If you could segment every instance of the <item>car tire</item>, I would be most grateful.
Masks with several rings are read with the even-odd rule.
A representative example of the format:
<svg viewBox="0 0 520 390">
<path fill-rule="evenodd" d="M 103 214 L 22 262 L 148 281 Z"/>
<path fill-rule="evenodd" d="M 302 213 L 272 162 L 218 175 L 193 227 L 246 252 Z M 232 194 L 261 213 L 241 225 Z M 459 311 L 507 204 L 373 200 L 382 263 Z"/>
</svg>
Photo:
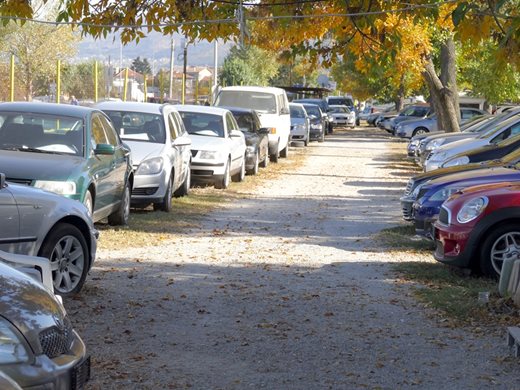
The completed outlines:
<svg viewBox="0 0 520 390">
<path fill-rule="evenodd" d="M 318 142 L 322 143 L 323 141 L 324 143 L 325 137 L 323 132 L 318 140 Z"/>
<path fill-rule="evenodd" d="M 278 149 L 278 143 L 276 144 L 275 153 L 270 155 L 271 162 L 278 163 L 280 155 L 280 153 Z"/>
<path fill-rule="evenodd" d="M 249 172 L 246 172 L 250 175 L 257 175 L 259 170 L 259 153 L 258 150 L 255 154 L 255 158 L 253 168 L 247 171 Z"/>
<path fill-rule="evenodd" d="M 500 275 L 500 271 L 504 260 L 509 257 L 515 257 L 520 256 L 520 225 L 509 223 L 502 226 L 496 227 L 490 230 L 482 244 L 479 262 L 479 271 L 484 275 L 489 277 L 498 278 Z M 516 245 L 507 245 L 508 236 L 509 238 L 516 237 L 518 244 Z M 499 260 L 498 253 L 503 260 Z"/>
<path fill-rule="evenodd" d="M 430 131 L 426 128 L 424 127 L 420 127 L 416 129 L 415 129 L 412 134 L 412 137 L 416 136 L 416 135 L 428 133 Z"/>
<path fill-rule="evenodd" d="M 232 177 L 232 181 L 236 182 L 240 182 L 244 181 L 246 173 L 245 162 L 245 157 L 244 155 L 243 160 L 241 166 L 240 171 Z"/>
<path fill-rule="evenodd" d="M 128 224 L 128 222 L 130 211 L 131 195 L 130 186 L 128 182 L 127 182 L 124 189 L 122 198 L 119 206 L 117 210 L 113 213 L 108 216 L 108 223 L 111 225 L 124 225 Z"/>
<path fill-rule="evenodd" d="M 80 291 L 85 281 L 89 268 L 90 255 L 86 240 L 82 233 L 76 226 L 66 223 L 58 223 L 48 234 L 43 243 L 38 255 L 49 259 L 52 271 L 53 284 L 56 293 L 64 297 L 75 295 Z"/>
<path fill-rule="evenodd" d="M 263 168 L 267 168 L 269 164 L 270 157 L 267 149 L 266 151 L 264 160 L 262 161 L 260 166 Z"/>
<path fill-rule="evenodd" d="M 227 189 L 229 186 L 231 180 L 230 173 L 230 159 L 228 159 L 223 176 L 215 181 L 214 186 L 217 189 Z"/>
<path fill-rule="evenodd" d="M 93 208 L 94 202 L 92 194 L 90 190 L 88 190 L 85 195 L 83 202 L 83 203 L 89 212 L 92 218 L 93 218 Z"/>
<path fill-rule="evenodd" d="M 280 153 L 280 157 L 285 158 L 287 158 L 289 154 L 289 148 L 290 142 L 288 139 L 286 146 Z"/>
<path fill-rule="evenodd" d="M 174 178 L 173 171 L 170 175 L 170 176 L 166 190 L 166 192 L 160 203 L 154 203 L 154 210 L 157 211 L 170 212 L 172 208 L 173 186 L 173 182 Z"/>
<path fill-rule="evenodd" d="M 191 169 L 189 166 L 188 168 L 185 179 L 181 186 L 174 192 L 174 197 L 181 197 L 189 195 L 190 190 L 191 186 Z"/>
<path fill-rule="evenodd" d="M 304 146 L 308 146 L 309 140 L 309 136 L 307 135 L 304 141 Z"/>
</svg>

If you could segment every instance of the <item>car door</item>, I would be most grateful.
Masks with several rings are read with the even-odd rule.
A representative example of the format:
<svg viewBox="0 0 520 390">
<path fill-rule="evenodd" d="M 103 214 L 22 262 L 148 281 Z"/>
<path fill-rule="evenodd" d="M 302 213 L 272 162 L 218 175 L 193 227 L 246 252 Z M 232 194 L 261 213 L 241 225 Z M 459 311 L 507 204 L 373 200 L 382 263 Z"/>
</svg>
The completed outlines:
<svg viewBox="0 0 520 390">
<path fill-rule="evenodd" d="M 0 190 L 0 249 L 2 250 L 9 251 L 10 247 L 19 240 L 19 225 L 20 225 L 18 208 L 16 202 L 7 185 L 4 185 Z"/>
<path fill-rule="evenodd" d="M 183 182 L 187 174 L 189 174 L 189 164 L 191 156 L 191 141 L 184 127 L 182 120 L 177 112 L 170 112 L 168 115 L 168 123 L 170 130 L 171 144 L 172 154 L 175 158 L 174 166 L 177 173 L 175 188 L 178 188 Z"/>
<path fill-rule="evenodd" d="M 227 130 L 227 134 L 231 147 L 231 157 L 232 161 L 231 166 L 231 170 L 234 171 L 240 167 L 244 158 L 245 148 L 245 143 L 243 135 L 240 137 L 232 137 L 231 134 L 232 131 L 239 131 L 239 127 L 234 118 L 230 112 L 228 112 L 225 117 Z"/>
</svg>

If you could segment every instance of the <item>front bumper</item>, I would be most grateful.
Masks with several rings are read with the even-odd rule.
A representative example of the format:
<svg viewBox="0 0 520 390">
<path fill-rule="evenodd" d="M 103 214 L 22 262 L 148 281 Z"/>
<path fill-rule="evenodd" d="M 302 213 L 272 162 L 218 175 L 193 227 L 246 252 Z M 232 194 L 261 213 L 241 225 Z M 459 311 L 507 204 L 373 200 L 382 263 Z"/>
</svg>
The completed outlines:
<svg viewBox="0 0 520 390">
<path fill-rule="evenodd" d="M 154 202 L 162 200 L 166 193 L 167 180 L 165 171 L 161 171 L 159 174 L 151 175 L 134 175 L 134 186 L 132 191 L 131 202 L 133 204 L 138 204 Z"/>
<path fill-rule="evenodd" d="M 49 358 L 45 355 L 38 355 L 29 363 L 24 364 L 0 365 L 0 370 L 17 382 L 23 389 L 34 390 L 51 390 L 74 389 L 82 389 L 84 384 L 90 379 L 90 358 L 86 356 L 86 349 L 84 343 L 74 331 L 74 340 L 69 354 L 64 354 L 52 359 Z"/>
<path fill-rule="evenodd" d="M 407 221 L 411 221 L 415 218 L 414 217 L 413 205 L 415 201 L 413 198 L 404 196 L 400 198 L 403 219 Z"/>
<path fill-rule="evenodd" d="M 323 128 L 319 129 L 315 129 L 311 128 L 309 134 L 310 139 L 313 140 L 321 139 L 323 134 Z"/>
<path fill-rule="evenodd" d="M 438 261 L 443 263 L 460 267 L 468 267 L 472 259 L 472 252 L 467 246 L 472 231 L 472 227 L 461 228 L 460 226 L 455 227 L 442 225 L 437 222 L 434 226 L 434 233 L 435 247 L 434 258 Z"/>
</svg>

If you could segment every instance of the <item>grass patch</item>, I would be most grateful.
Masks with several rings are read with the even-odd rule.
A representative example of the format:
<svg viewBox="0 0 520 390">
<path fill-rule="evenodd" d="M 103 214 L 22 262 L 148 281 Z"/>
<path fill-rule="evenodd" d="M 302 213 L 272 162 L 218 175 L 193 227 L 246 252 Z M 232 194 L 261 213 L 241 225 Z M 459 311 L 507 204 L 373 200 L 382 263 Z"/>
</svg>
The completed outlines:
<svg viewBox="0 0 520 390">
<path fill-rule="evenodd" d="M 463 323 L 475 325 L 492 324 L 499 324 L 510 325 L 520 323 L 520 312 L 510 299 L 505 299 L 500 297 L 497 290 L 497 281 L 489 279 L 465 275 L 461 270 L 455 269 L 440 263 L 415 262 L 396 263 L 395 268 L 400 274 L 403 280 L 420 284 L 420 286 L 414 288 L 414 293 L 421 302 L 442 312 L 449 318 L 445 320 L 455 324 Z M 486 304 L 478 303 L 478 294 L 481 290 L 490 292 L 490 301 Z"/>
<path fill-rule="evenodd" d="M 415 235 L 415 227 L 412 225 L 401 225 L 381 230 L 374 238 L 388 248 L 400 250 L 426 251 L 430 251 L 434 249 L 434 244 L 431 240 Z"/>
<path fill-rule="evenodd" d="M 289 159 L 281 159 L 278 164 L 271 163 L 266 169 L 260 169 L 259 174 L 255 176 L 247 176 L 242 183 L 232 183 L 227 190 L 217 190 L 210 186 L 192 188 L 189 197 L 173 198 L 173 210 L 169 213 L 154 211 L 151 206 L 146 209 L 132 209 L 128 226 L 114 227 L 101 223 L 95 225 L 101 233 L 98 243 L 99 249 L 106 250 L 152 246 L 157 245 L 162 242 L 174 240 L 177 235 L 184 232 L 188 229 L 199 227 L 202 220 L 212 211 L 232 201 L 249 196 L 259 187 L 271 180 L 276 179 L 284 173 L 297 169 L 304 163 L 306 158 L 307 148 L 292 148 L 289 155 Z"/>
</svg>

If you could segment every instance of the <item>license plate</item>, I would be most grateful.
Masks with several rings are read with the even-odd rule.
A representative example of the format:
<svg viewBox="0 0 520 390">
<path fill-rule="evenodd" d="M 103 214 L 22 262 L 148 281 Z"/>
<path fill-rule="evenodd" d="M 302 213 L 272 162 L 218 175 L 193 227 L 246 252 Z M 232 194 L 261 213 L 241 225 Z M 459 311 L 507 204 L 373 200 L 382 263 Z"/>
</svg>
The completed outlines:
<svg viewBox="0 0 520 390">
<path fill-rule="evenodd" d="M 84 385 L 90 378 L 90 371 L 91 367 L 90 356 L 89 356 L 74 367 L 72 372 L 71 381 L 71 390 L 79 390 L 83 389 Z"/>
</svg>

